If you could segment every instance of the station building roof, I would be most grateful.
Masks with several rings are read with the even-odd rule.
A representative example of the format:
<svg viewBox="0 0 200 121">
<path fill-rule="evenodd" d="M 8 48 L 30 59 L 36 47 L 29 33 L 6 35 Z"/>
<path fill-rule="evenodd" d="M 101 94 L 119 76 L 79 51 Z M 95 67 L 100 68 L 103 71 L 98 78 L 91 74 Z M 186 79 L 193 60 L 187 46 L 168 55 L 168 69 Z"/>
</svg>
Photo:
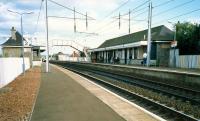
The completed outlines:
<svg viewBox="0 0 200 121">
<path fill-rule="evenodd" d="M 17 47 L 17 46 L 21 47 L 22 45 L 22 40 L 21 42 L 22 37 L 20 33 L 18 32 L 15 33 L 16 39 L 17 40 L 13 39 L 11 38 L 13 37 L 11 37 L 5 42 L 0 46 L 4 47 L 8 47 L 9 46 L 10 47 L 12 46 L 15 47 L 13 46 Z M 22 39 L 25 41 L 26 41 L 24 38 Z"/>
<path fill-rule="evenodd" d="M 104 48 L 108 47 L 121 45 L 126 44 L 134 43 L 142 41 L 147 41 L 147 34 L 148 30 L 147 29 L 145 30 L 133 33 L 126 35 L 111 39 L 107 40 L 102 44 L 97 48 Z M 171 41 L 173 40 L 174 32 L 170 30 L 170 29 L 163 25 L 159 26 L 158 26 L 151 29 L 152 33 L 152 41 L 156 42 L 160 41 L 159 42 Z"/>
</svg>

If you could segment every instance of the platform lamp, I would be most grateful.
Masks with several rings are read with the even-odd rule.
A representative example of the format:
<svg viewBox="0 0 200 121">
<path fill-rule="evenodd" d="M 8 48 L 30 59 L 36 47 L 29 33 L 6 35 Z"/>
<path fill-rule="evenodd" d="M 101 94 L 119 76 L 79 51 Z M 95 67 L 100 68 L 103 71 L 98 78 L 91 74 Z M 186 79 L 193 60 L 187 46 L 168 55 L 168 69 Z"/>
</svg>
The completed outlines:
<svg viewBox="0 0 200 121">
<path fill-rule="evenodd" d="M 24 48 L 23 35 L 23 23 L 22 25 L 23 21 L 23 15 L 28 14 L 32 14 L 35 12 L 21 12 L 13 11 L 8 9 L 9 12 L 17 14 L 21 16 L 21 36 L 22 48 L 22 52 L 23 62 L 23 66 L 22 64 L 23 68 L 23 73 L 25 76 L 25 67 L 24 54 Z"/>
</svg>

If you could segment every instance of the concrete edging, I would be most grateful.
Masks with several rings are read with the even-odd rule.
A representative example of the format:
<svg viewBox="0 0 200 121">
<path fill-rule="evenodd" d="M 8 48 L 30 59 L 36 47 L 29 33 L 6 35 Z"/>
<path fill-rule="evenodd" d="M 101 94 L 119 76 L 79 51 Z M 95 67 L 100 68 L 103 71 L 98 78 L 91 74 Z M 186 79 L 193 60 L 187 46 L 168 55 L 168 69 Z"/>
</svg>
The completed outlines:
<svg viewBox="0 0 200 121">
<path fill-rule="evenodd" d="M 103 87 L 97 84 L 86 78 L 75 73 L 71 71 L 70 72 L 80 77 L 81 78 L 82 78 L 92 84 L 98 87 L 111 94 L 115 96 L 125 102 L 128 103 L 138 109 L 149 115 L 157 120 L 162 121 L 166 121 L 166 120 L 149 111 L 145 109 L 144 108 L 137 105 L 132 102 L 131 102 L 124 98 L 118 95 Z M 65 70 L 62 68 L 55 65 L 51 65 L 53 66 L 65 73 Z"/>
</svg>

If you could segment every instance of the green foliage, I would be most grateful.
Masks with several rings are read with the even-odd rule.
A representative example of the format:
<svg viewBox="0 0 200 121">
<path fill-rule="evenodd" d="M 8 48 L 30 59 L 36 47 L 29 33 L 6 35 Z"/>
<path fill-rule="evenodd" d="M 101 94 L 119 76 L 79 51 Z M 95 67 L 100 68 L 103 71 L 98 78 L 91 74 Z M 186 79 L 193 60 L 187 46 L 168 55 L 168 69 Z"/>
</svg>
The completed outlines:
<svg viewBox="0 0 200 121">
<path fill-rule="evenodd" d="M 178 47 L 180 51 L 180 54 L 183 55 L 196 55 L 200 54 L 200 25 L 198 24 L 194 24 L 187 22 L 183 23 L 179 23 L 179 22 L 175 25 L 176 27 L 176 31 L 177 31 L 176 35 L 176 39 L 178 42 Z"/>
</svg>

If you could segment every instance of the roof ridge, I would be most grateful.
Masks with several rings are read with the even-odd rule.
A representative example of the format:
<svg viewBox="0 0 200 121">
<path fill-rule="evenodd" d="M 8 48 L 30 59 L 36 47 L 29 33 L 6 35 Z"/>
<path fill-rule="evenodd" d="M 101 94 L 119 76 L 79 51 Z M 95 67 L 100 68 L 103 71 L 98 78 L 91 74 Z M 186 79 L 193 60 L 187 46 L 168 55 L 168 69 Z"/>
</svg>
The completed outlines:
<svg viewBox="0 0 200 121">
<path fill-rule="evenodd" d="M 146 36 L 147 34 L 147 30 L 149 29 L 144 29 L 146 30 L 143 30 L 129 34 L 121 36 L 106 40 L 97 48 L 100 48 L 114 46 L 118 45 L 131 43 L 136 42 L 143 40 L 145 34 Z M 164 25 L 160 25 L 160 26 L 153 27 L 152 30 L 152 38 L 155 38 L 152 40 L 159 40 L 157 39 L 166 40 L 171 40 L 171 35 L 169 34 L 172 34 L 172 31 Z M 160 36 L 162 31 L 166 31 L 163 33 L 167 35 L 164 36 Z"/>
</svg>

